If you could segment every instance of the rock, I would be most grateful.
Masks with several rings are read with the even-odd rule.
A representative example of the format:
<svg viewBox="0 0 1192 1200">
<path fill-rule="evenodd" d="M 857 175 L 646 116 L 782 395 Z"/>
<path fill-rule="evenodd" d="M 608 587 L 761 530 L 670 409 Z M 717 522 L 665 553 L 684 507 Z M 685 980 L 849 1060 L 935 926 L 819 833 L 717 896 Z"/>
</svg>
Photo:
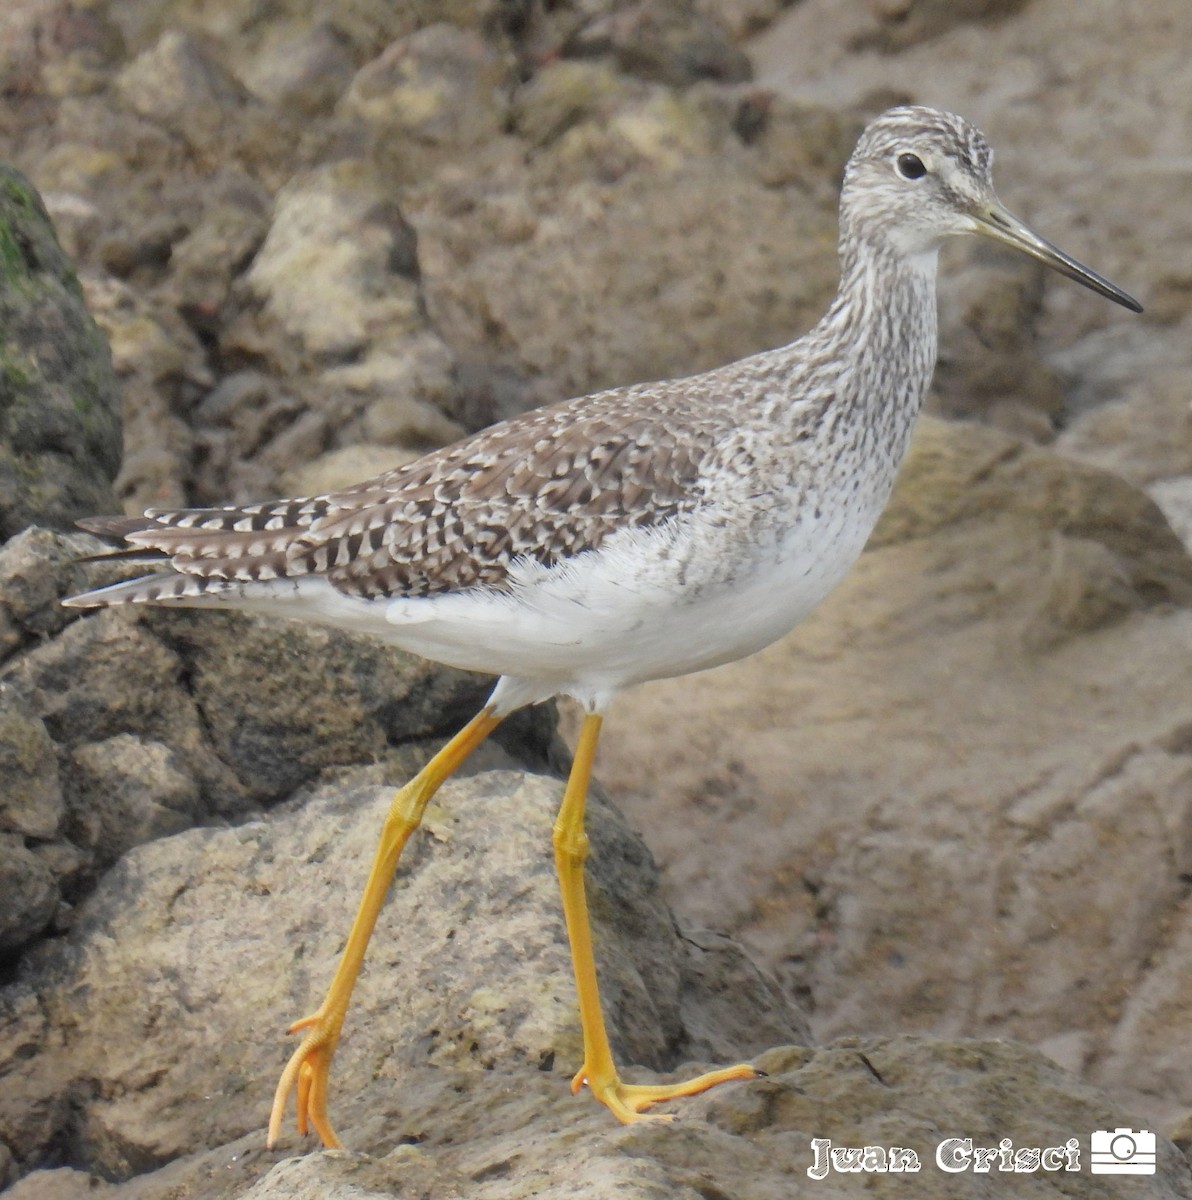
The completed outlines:
<svg viewBox="0 0 1192 1200">
<path fill-rule="evenodd" d="M 29 181 L 13 168 L 0 166 L 0 397 L 0 542 L 36 522 L 63 528 L 83 514 L 113 508 L 111 484 L 119 463 L 120 407 L 107 347 L 84 307 L 75 272 L 59 247 L 43 205 Z"/>
<path fill-rule="evenodd" d="M 425 336 L 412 339 L 387 353 L 370 355 L 364 363 L 330 369 L 323 375 L 326 386 L 333 388 L 346 388 L 370 399 L 362 415 L 363 430 L 371 441 L 425 450 L 457 440 L 467 431 L 443 413 L 454 401 L 456 362 L 449 348 L 437 337 Z"/>
<path fill-rule="evenodd" d="M 290 453 L 281 455 L 281 465 L 289 461 L 308 462 L 323 450 L 329 433 L 327 415 L 305 409 L 301 397 L 266 370 L 245 370 L 228 373 L 196 408 L 195 419 L 200 431 L 195 440 L 205 464 L 197 482 L 203 496 L 214 502 L 226 502 L 229 496 L 263 499 L 262 458 L 273 459 L 279 446 L 286 445 Z"/>
<path fill-rule="evenodd" d="M 50 839 L 57 833 L 64 811 L 64 807 L 54 746 L 42 722 L 27 713 L 14 690 L 0 684 L 0 778 L 5 782 L 0 796 L 0 830 L 33 838 Z"/>
<path fill-rule="evenodd" d="M 47 733 L 50 741 L 42 761 L 41 804 L 37 811 L 39 879 L 48 871 L 63 898 L 72 901 L 88 891 L 99 871 L 137 841 L 217 816 L 227 818 L 243 814 L 251 805 L 247 790 L 212 750 L 196 706 L 183 685 L 184 662 L 138 622 L 113 613 L 114 619 L 76 619 L 54 640 L 23 651 L 4 665 L 0 685 L 24 718 L 23 726 Z M 57 794 L 48 773 L 58 774 L 58 758 L 65 760 Z"/>
<path fill-rule="evenodd" d="M 125 60 L 127 49 L 119 29 L 103 5 L 52 8 L 48 18 L 37 31 L 42 84 L 49 95 L 57 98 L 93 94 L 104 90 L 109 85 L 113 72 Z"/>
<path fill-rule="evenodd" d="M 245 84 L 259 97 L 274 105 L 288 107 L 309 116 L 326 113 L 332 109 L 351 80 L 356 66 L 352 41 L 337 21 L 322 20 L 298 29 L 289 37 L 278 37 L 268 53 L 256 56 L 248 63 L 244 78 Z"/>
<path fill-rule="evenodd" d="M 297 496 L 309 496 L 318 495 L 362 482 L 396 468 L 418 456 L 414 453 L 383 445 L 347 445 L 328 452 L 309 463 L 283 475 L 282 481 L 285 492 Z"/>
<path fill-rule="evenodd" d="M 236 110 L 246 104 L 247 96 L 241 84 L 221 63 L 215 46 L 180 30 L 167 30 L 152 48 L 139 55 L 121 73 L 117 81 L 118 92 L 126 104 L 140 115 L 162 124 L 195 148 L 211 148 L 223 138 L 225 125 L 235 120 Z"/>
<path fill-rule="evenodd" d="M 56 603 L 69 589 L 82 587 L 83 575 L 77 560 L 84 551 L 79 540 L 49 530 L 32 527 L 0 545 L 0 662 L 19 647 L 59 633 L 71 619 L 70 613 Z M 87 543 L 89 549 L 98 549 L 98 543 Z"/>
<path fill-rule="evenodd" d="M 194 454 L 194 432 L 172 405 L 177 392 L 211 385 L 199 340 L 178 315 L 157 307 L 151 309 L 132 284 L 106 273 L 87 275 L 82 282 L 87 303 L 109 343 L 128 413 L 121 466 L 117 489 L 140 512 L 149 506 L 182 502 Z M 111 511 L 114 505 L 110 504 L 94 511 Z"/>
<path fill-rule="evenodd" d="M 1079 415 L 1061 434 L 1056 446 L 1066 452 L 1124 477 L 1141 487 L 1163 479 L 1192 474 L 1192 404 L 1182 372 L 1156 372 L 1117 400 L 1099 406 Z"/>
<path fill-rule="evenodd" d="M 1187 548 L 1192 552 L 1192 476 L 1183 476 L 1178 478 L 1163 480 L 1152 485 L 1147 491 L 1162 511 L 1174 531 L 1182 540 Z"/>
<path fill-rule="evenodd" d="M 477 192 L 465 214 L 423 211 L 410 214 L 418 229 L 425 295 L 434 322 L 449 343 L 470 354 L 496 343 L 500 350 L 485 349 L 486 359 L 536 381 L 541 399 L 556 399 L 612 385 L 700 369 L 784 340 L 816 314 L 837 281 L 833 226 L 827 207 L 812 198 L 771 193 L 716 166 L 698 164 L 668 172 L 634 172 L 612 187 L 579 186 L 551 195 L 550 219 L 532 217 L 503 244 L 493 242 L 502 198 Z M 567 276 L 537 271 L 534 264 L 567 254 Z M 702 218 L 708 204 L 718 213 L 714 224 Z M 553 313 L 549 331 L 541 320 L 544 309 Z M 698 274 L 688 268 L 695 259 L 705 265 Z"/>
<path fill-rule="evenodd" d="M 750 35 L 760 32 L 779 16 L 785 6 L 783 0 L 696 0 L 696 8 L 705 15 L 713 19 L 737 42 Z"/>
<path fill-rule="evenodd" d="M 758 1058 L 770 1078 L 723 1088 L 685 1102 L 689 1118 L 678 1125 L 647 1123 L 618 1128 L 573 1100 L 560 1101 L 550 1076 L 437 1071 L 420 1092 L 421 1107 L 393 1103 L 373 1084 L 376 1108 L 367 1130 L 367 1148 L 274 1161 L 243 1140 L 174 1164 L 113 1190 L 115 1200 L 159 1200 L 182 1193 L 200 1200 L 367 1200 L 395 1196 L 443 1200 L 464 1194 L 482 1200 L 509 1200 L 524 1195 L 592 1200 L 614 1194 L 636 1200 L 665 1195 L 691 1200 L 717 1192 L 745 1198 L 812 1195 L 825 1188 L 841 1198 L 904 1196 L 912 1180 L 904 1173 L 832 1172 L 826 1180 L 807 1177 L 815 1162 L 812 1139 L 826 1139 L 834 1146 L 903 1146 L 916 1154 L 915 1196 L 969 1200 L 987 1196 L 1004 1180 L 995 1155 L 990 1172 L 945 1173 L 936 1164 L 937 1149 L 967 1152 L 951 1138 L 998 1150 L 1004 1137 L 1014 1150 L 1059 1146 L 1058 1169 L 1013 1176 L 1040 1195 L 1106 1197 L 1121 1194 L 1117 1177 L 1100 1184 L 1089 1172 L 1089 1131 L 1130 1125 L 1135 1118 L 1031 1051 L 1007 1043 L 903 1037 L 846 1039 L 814 1051 L 796 1047 L 779 1047 Z M 1131 1194 L 1171 1199 L 1192 1194 L 1188 1165 L 1175 1145 L 1160 1136 L 1156 1143 L 1156 1174 L 1131 1179 Z M 438 1122 L 464 1107 L 469 1118 L 466 1137 L 437 1131 Z"/>
<path fill-rule="evenodd" d="M 126 734 L 77 746 L 71 753 L 75 843 L 94 852 L 94 866 L 99 869 L 107 867 L 133 846 L 189 828 L 206 816 L 199 782 L 186 772 L 178 754 L 167 745 Z"/>
<path fill-rule="evenodd" d="M 733 116 L 733 130 L 755 157 L 754 170 L 760 182 L 769 188 L 791 187 L 815 197 L 827 213 L 833 212 L 838 199 L 838 187 L 843 168 L 862 130 L 864 122 L 860 114 L 795 101 L 772 89 L 757 87 L 743 93 Z"/>
<path fill-rule="evenodd" d="M 640 90 L 619 75 L 606 60 L 559 59 L 545 64 L 518 88 L 513 100 L 510 116 L 514 130 L 533 148 L 549 145 L 578 124 L 596 117 L 606 119 Z"/>
<path fill-rule="evenodd" d="M 678 88 L 701 79 L 738 83 L 748 80 L 752 73 L 748 57 L 733 44 L 714 13 L 686 0 L 665 2 L 616 4 L 581 25 L 564 44 L 566 53 L 577 56 L 612 55 L 621 71 Z"/>
<path fill-rule="evenodd" d="M 111 1185 L 93 1175 L 67 1167 L 37 1171 L 14 1184 L 7 1194 L 10 1200 L 97 1200 L 111 1191 Z"/>
<path fill-rule="evenodd" d="M 973 254 L 957 285 L 966 303 L 946 306 L 941 311 L 941 341 L 947 348 L 938 361 L 932 388 L 931 410 L 944 416 L 976 418 L 1032 440 L 1049 442 L 1064 417 L 1067 399 L 1061 374 L 1038 355 L 1038 326 L 1042 316 L 1045 268 L 1009 251 L 993 248 Z"/>
<path fill-rule="evenodd" d="M 24 843 L 24 839 L 8 832 L 0 832 L 0 892 L 6 899 L 0 911 L 0 954 L 6 955 L 41 934 L 50 923 L 58 907 L 58 889 L 52 873 Z"/>
<path fill-rule="evenodd" d="M 1185 605 L 1192 601 L 1192 560 L 1156 505 L 1141 491 L 1110 473 L 1034 448 L 997 432 L 979 427 L 923 421 L 902 471 L 896 491 L 869 544 L 874 548 L 943 532 L 947 528 L 981 517 L 990 525 L 1019 525 L 1019 535 L 1009 555 L 1020 564 L 1029 556 L 1031 541 L 1041 537 L 1049 543 L 1033 577 L 1023 580 L 1033 593 L 1034 617 L 1027 632 L 1050 645 L 1067 630 L 1087 631 L 1136 609 L 1167 601 Z M 997 607 L 1013 604 L 1009 571 L 992 600 Z"/>
<path fill-rule="evenodd" d="M 0 1109 L 0 1134 L 26 1162 L 36 1161 L 50 1141 L 78 1145 L 77 1161 L 108 1178 L 119 1178 L 260 1128 L 286 1048 L 277 1038 L 286 1021 L 312 1007 L 331 976 L 394 782 L 392 763 L 348 771 L 267 819 L 229 830 L 198 829 L 140 847 L 125 856 L 81 907 L 71 934 L 28 955 L 19 981 L 0 992 L 1 1045 L 14 1048 Z M 549 844 L 561 783 L 503 769 L 447 784 L 429 812 L 424 833 L 413 840 L 359 986 L 336 1064 L 335 1119 L 350 1142 L 371 1142 L 376 1124 L 375 1079 L 413 1114 L 426 1087 L 435 1107 L 441 1080 L 500 1073 L 549 1082 L 557 1104 L 586 1111 L 567 1096 L 566 1082 L 581 1059 L 573 986 Z M 799 1017 L 756 975 L 730 1008 L 722 999 L 733 974 L 709 988 L 708 947 L 698 950 L 696 971 L 660 897 L 650 855 L 606 803 L 593 797 L 590 890 L 610 1033 L 622 1058 L 670 1068 L 690 1052 L 684 1019 L 702 1028 L 696 1041 L 748 1057 L 776 1032 L 786 1040 L 801 1033 Z"/>
<path fill-rule="evenodd" d="M 458 154 L 499 136 L 504 122 L 504 93 L 511 83 L 507 66 L 480 35 L 443 22 L 429 25 L 396 42 L 358 72 L 339 105 L 339 115 L 364 121 L 378 139 L 435 148 Z"/>
<path fill-rule="evenodd" d="M 874 22 L 874 26 L 857 37 L 854 43 L 856 49 L 875 48 L 887 54 L 938 36 L 960 24 L 975 22 L 1000 20 L 1013 14 L 1023 7 L 1025 0 L 962 0 L 958 3 L 953 0 L 870 0 L 869 6 Z"/>
<path fill-rule="evenodd" d="M 216 752 L 261 800 L 275 801 L 331 765 L 369 761 L 400 742 L 438 734 L 480 709 L 492 686 L 490 680 L 433 664 L 364 635 L 354 635 L 317 625 L 228 613 L 219 618 L 193 611 L 170 612 L 163 630 L 185 655 L 193 694 Z"/>
<path fill-rule="evenodd" d="M 229 302 L 234 282 L 247 267 L 267 234 L 272 198 L 258 182 L 239 169 L 227 169 L 209 183 L 209 201 L 199 219 L 171 249 L 172 284 L 180 305 L 193 324 L 207 331 L 218 331 L 224 308 Z"/>
<path fill-rule="evenodd" d="M 340 359 L 356 354 L 376 337 L 390 338 L 419 329 L 422 323 L 417 284 L 402 273 L 401 247 L 412 235 L 375 173 L 363 162 L 340 161 L 293 180 L 278 195 L 270 230 L 247 275 L 248 284 L 287 335 L 298 340 L 307 353 L 319 357 Z"/>
<path fill-rule="evenodd" d="M 1120 1019 L 1107 1043 L 1088 1048 L 1087 1060 L 1093 1064 L 1092 1076 L 1134 1088 L 1143 1094 L 1177 1095 L 1186 1107 L 1189 1090 L 1187 1082 L 1192 1064 L 1183 1040 L 1171 1037 L 1171 1029 L 1182 1021 L 1192 999 L 1183 965 L 1192 939 L 1192 928 L 1181 914 L 1159 947 L 1144 980 L 1123 997 Z M 1187 745 L 1181 745 L 1183 773 L 1174 780 L 1177 789 L 1188 788 Z M 1187 853 L 1186 832 L 1178 845 L 1177 853 Z M 1176 731 L 1186 744 L 1188 730 Z"/>
</svg>

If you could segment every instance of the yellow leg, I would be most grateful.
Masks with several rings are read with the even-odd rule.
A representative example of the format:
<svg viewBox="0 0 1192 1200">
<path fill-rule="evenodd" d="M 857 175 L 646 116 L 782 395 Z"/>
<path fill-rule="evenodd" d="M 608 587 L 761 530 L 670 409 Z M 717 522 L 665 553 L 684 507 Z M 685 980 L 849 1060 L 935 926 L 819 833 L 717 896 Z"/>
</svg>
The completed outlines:
<svg viewBox="0 0 1192 1200">
<path fill-rule="evenodd" d="M 277 1086 L 269 1123 L 268 1144 L 272 1148 L 279 1134 L 289 1093 L 296 1091 L 298 1129 L 304 1135 L 312 1125 L 327 1148 L 341 1145 L 327 1116 L 327 1090 L 329 1070 L 351 995 L 373 928 L 394 875 L 404 845 L 421 820 L 425 807 L 440 786 L 501 721 L 487 707 L 456 735 L 410 782 L 398 791 L 388 813 L 365 889 L 340 961 L 324 1001 L 315 1013 L 294 1023 L 287 1032 L 308 1031 L 287 1064 Z"/>
<path fill-rule="evenodd" d="M 654 1104 L 698 1093 L 725 1081 L 757 1078 L 761 1073 L 747 1063 L 703 1074 L 684 1083 L 661 1085 L 631 1085 L 620 1082 L 613 1060 L 600 1004 L 584 881 L 584 864 L 590 848 L 584 828 L 584 808 L 601 725 L 600 715 L 588 714 L 583 722 L 568 783 L 554 829 L 554 851 L 577 988 L 584 1045 L 584 1063 L 572 1081 L 573 1094 L 586 1083 L 595 1097 L 623 1122 L 651 1119 L 673 1120 L 671 1116 L 644 1114 L 642 1110 Z"/>
</svg>

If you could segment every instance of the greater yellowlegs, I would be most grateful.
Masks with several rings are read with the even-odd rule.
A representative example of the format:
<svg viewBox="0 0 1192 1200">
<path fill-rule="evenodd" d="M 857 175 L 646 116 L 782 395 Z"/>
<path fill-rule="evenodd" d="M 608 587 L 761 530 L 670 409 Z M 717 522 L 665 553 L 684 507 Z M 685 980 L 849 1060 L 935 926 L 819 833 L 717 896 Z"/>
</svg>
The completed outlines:
<svg viewBox="0 0 1192 1200">
<path fill-rule="evenodd" d="M 277 1087 L 268 1131 L 273 1143 L 290 1093 L 296 1090 L 299 1129 L 312 1125 L 327 1146 L 339 1144 L 327 1113 L 328 1071 L 365 949 L 405 843 L 437 788 L 510 711 L 558 695 L 572 695 L 586 712 L 554 833 L 554 849 L 574 967 L 585 1052 L 571 1090 L 584 1085 L 622 1121 L 644 1119 L 649 1106 L 758 1073 L 745 1063 L 674 1085 L 638 1086 L 619 1080 L 602 1019 L 584 890 L 584 804 L 603 713 L 617 692 L 636 683 L 700 670 L 751 654 L 791 629 L 830 592 L 857 559 L 887 499 L 936 360 L 936 255 L 946 236 L 977 232 L 1008 243 L 1126 308 L 1142 311 L 1136 301 L 1041 238 L 1006 210 L 991 188 L 991 147 L 977 130 L 956 116 L 922 107 L 899 107 L 868 125 L 846 167 L 840 205 L 841 287 L 815 329 L 792 343 L 691 378 L 612 389 L 531 412 L 358 486 L 317 497 L 211 509 L 151 511 L 142 518 L 95 518 L 83 527 L 125 543 L 117 555 L 156 571 L 66 600 L 73 607 L 145 604 L 240 608 L 363 631 L 443 663 L 500 676 L 485 708 L 395 797 L 338 970 L 319 1009 L 290 1027 L 305 1032 Z"/>
</svg>

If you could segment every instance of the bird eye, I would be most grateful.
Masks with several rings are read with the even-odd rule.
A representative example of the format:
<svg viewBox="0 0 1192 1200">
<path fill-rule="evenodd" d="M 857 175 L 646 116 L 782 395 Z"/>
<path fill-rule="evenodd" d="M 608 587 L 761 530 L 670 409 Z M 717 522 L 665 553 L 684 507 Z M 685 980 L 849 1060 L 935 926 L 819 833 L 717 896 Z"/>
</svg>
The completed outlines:
<svg viewBox="0 0 1192 1200">
<path fill-rule="evenodd" d="M 927 172 L 926 166 L 918 156 L 910 152 L 906 152 L 899 155 L 896 161 L 896 167 L 900 175 L 906 180 L 916 180 L 922 178 Z"/>
</svg>

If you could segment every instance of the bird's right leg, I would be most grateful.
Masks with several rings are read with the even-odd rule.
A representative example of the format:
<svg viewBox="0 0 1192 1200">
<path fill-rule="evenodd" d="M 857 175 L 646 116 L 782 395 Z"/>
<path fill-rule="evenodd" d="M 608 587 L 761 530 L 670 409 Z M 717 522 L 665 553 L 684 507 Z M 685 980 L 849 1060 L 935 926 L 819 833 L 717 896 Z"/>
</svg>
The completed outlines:
<svg viewBox="0 0 1192 1200">
<path fill-rule="evenodd" d="M 367 883 L 335 975 L 324 1000 L 316 1012 L 294 1023 L 288 1032 L 307 1031 L 283 1071 L 276 1090 L 269 1123 L 268 1144 L 272 1148 L 278 1136 L 290 1091 L 297 1091 L 297 1126 L 304 1135 L 312 1125 L 326 1147 L 341 1145 L 326 1113 L 329 1070 L 348 1005 L 374 925 L 392 880 L 404 845 L 422 818 L 427 804 L 441 785 L 503 720 L 487 706 L 437 753 L 413 779 L 398 791 L 387 815 Z"/>
</svg>

